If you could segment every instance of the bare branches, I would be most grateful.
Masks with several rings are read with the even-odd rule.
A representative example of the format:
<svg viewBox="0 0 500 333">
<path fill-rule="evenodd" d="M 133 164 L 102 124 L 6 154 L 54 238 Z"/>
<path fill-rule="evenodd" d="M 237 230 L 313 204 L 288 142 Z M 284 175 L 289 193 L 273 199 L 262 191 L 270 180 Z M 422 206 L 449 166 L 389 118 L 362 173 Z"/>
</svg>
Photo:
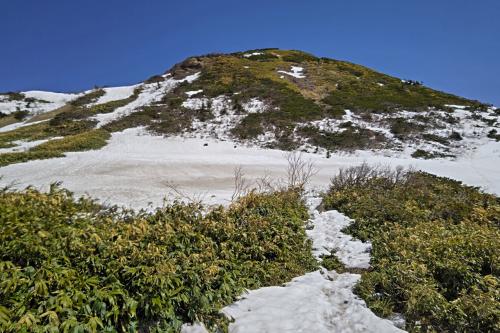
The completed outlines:
<svg viewBox="0 0 500 333">
<path fill-rule="evenodd" d="M 380 180 L 380 186 L 389 187 L 408 181 L 411 175 L 414 170 L 411 167 L 406 169 L 401 166 L 399 166 L 394 169 L 389 166 L 377 165 L 370 165 L 364 161 L 361 165 L 347 168 L 342 168 L 336 176 L 331 179 L 331 189 L 340 190 L 347 187 L 356 186 L 362 186 L 375 177 Z"/>
<path fill-rule="evenodd" d="M 289 187 L 298 187 L 302 188 L 307 185 L 313 176 L 317 174 L 318 171 L 315 167 L 313 161 L 306 161 L 303 157 L 302 153 L 294 151 L 286 154 L 286 158 L 288 163 L 287 172 L 287 183 Z"/>
<path fill-rule="evenodd" d="M 200 204 L 203 200 L 206 195 L 200 193 L 196 194 L 190 195 L 180 189 L 180 186 L 171 181 L 162 182 L 168 189 L 170 189 L 170 195 L 174 196 L 182 201 L 188 202 L 191 203 Z"/>
<path fill-rule="evenodd" d="M 245 174 L 241 165 L 240 165 L 236 167 L 235 167 L 233 172 L 234 178 L 234 191 L 231 198 L 231 201 L 233 201 L 239 197 L 244 195 L 247 194 L 250 187 L 250 185 L 249 181 L 245 178 Z"/>
</svg>

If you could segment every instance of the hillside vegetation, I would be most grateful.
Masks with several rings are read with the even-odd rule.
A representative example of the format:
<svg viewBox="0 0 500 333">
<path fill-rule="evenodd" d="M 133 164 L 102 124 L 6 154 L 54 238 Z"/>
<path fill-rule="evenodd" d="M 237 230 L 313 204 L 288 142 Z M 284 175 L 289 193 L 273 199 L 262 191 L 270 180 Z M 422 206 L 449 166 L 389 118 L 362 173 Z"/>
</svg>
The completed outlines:
<svg viewBox="0 0 500 333">
<path fill-rule="evenodd" d="M 387 316 L 393 313 L 403 313 L 407 322 L 406 328 L 413 332 L 499 332 L 500 325 L 500 198 L 483 193 L 476 188 L 465 186 L 456 181 L 419 172 L 370 168 L 366 164 L 359 167 L 344 170 L 332 180 L 332 184 L 324 199 L 324 208 L 339 210 L 356 221 L 345 230 L 359 239 L 371 241 L 373 246 L 371 264 L 372 270 L 363 274 L 361 281 L 357 287 L 357 292 L 378 315 Z"/>
<path fill-rule="evenodd" d="M 272 49 L 263 49 L 229 54 L 213 54 L 189 58 L 173 67 L 164 75 L 153 76 L 137 87 L 130 97 L 96 105 L 99 98 L 105 95 L 105 90 L 97 88 L 74 99 L 62 108 L 32 117 L 27 120 L 48 121 L 0 134 L 0 148 L 13 147 L 16 140 L 31 141 L 92 131 L 97 127 L 96 115 L 110 113 L 135 101 L 142 96 L 158 92 L 160 98 L 134 106 L 132 111 L 105 124 L 103 129 L 110 133 L 142 125 L 152 132 L 163 135 L 210 136 L 287 150 L 300 149 L 313 152 L 350 151 L 358 149 L 390 149 L 398 152 L 410 146 L 416 158 L 453 157 L 462 152 L 466 139 L 498 140 L 499 122 L 499 110 L 485 104 L 431 89 L 414 80 L 401 80 L 349 62 L 317 57 L 301 51 Z M 2 159 L 1 166 L 44 156 L 38 152 L 11 152 Z M 22 94 L 11 93 L 3 98 L 26 100 Z M 50 157 L 69 150 L 57 148 L 45 156 Z M 5 115 L 3 122 L 9 124 L 15 121 L 14 115 Z M 187 75 L 199 74 L 196 80 L 182 81 Z M 173 80 L 168 89 L 161 85 L 167 80 Z"/>
<path fill-rule="evenodd" d="M 183 323 L 201 321 L 213 329 L 226 330 L 227 320 L 218 312 L 222 307 L 233 302 L 245 289 L 280 284 L 316 268 L 316 262 L 311 254 L 311 244 L 305 233 L 305 220 L 309 217 L 299 191 L 287 190 L 264 194 L 251 193 L 235 202 L 228 208 L 218 207 L 208 211 L 199 204 L 173 203 L 151 213 L 141 212 L 120 212 L 114 207 L 104 207 L 87 198 L 75 198 L 67 191 L 53 185 L 49 193 L 41 193 L 33 189 L 18 192 L 4 189 L 0 193 L 0 332 L 177 332 Z"/>
</svg>

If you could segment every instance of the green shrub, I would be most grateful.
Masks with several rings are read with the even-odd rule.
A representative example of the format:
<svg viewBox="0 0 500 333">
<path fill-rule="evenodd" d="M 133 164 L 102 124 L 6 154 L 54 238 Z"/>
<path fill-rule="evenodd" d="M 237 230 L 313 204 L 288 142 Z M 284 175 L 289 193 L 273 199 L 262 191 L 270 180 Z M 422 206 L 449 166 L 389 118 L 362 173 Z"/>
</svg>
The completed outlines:
<svg viewBox="0 0 500 333">
<path fill-rule="evenodd" d="M 226 209 L 218 207 L 208 212 L 201 205 L 173 203 L 151 213 L 118 212 L 115 208 L 102 207 L 89 199 L 82 198 L 75 200 L 69 192 L 53 187 L 47 195 L 31 188 L 21 192 L 0 191 L 0 328 L 2 332 L 38 331 L 107 332 L 176 332 L 184 322 L 202 321 L 210 328 L 227 329 L 226 322 L 219 312 L 220 308 L 234 301 L 245 289 L 282 283 L 317 267 L 303 226 L 308 212 L 298 192 L 286 191 L 269 194 L 249 194 Z"/>
<path fill-rule="evenodd" d="M 283 61 L 297 63 L 302 63 L 308 61 L 318 61 L 319 59 L 313 55 L 300 51 L 289 51 L 287 54 L 282 56 L 281 58 Z"/>
<path fill-rule="evenodd" d="M 399 170 L 375 169 L 363 166 L 344 170 L 332 180 L 331 188 L 324 196 L 325 209 L 337 209 L 355 220 L 345 231 L 363 240 L 370 240 L 372 244 L 372 270 L 364 274 L 356 290 L 372 309 L 382 316 L 397 311 L 405 315 L 408 331 L 471 332 L 496 332 L 500 327 L 500 309 L 499 305 L 500 271 L 500 199 L 452 180 L 420 172 Z"/>
<path fill-rule="evenodd" d="M 447 138 L 434 134 L 429 133 L 424 133 L 421 137 L 425 140 L 437 142 L 444 145 L 449 145 L 449 142 Z M 456 133 L 455 131 L 454 133 Z"/>
<path fill-rule="evenodd" d="M 416 124 L 409 121 L 406 118 L 398 117 L 396 118 L 392 118 L 389 120 L 391 133 L 392 133 L 397 137 L 401 139 L 409 138 L 410 134 L 412 134 L 423 130 L 426 128 L 422 125 Z"/>
<path fill-rule="evenodd" d="M 306 127 L 299 128 L 297 132 L 308 141 L 311 145 L 322 147 L 332 151 L 345 150 L 351 150 L 373 148 L 381 148 L 385 145 L 386 139 L 382 134 L 367 129 L 354 126 L 346 126 L 343 131 L 331 132 L 324 131 L 312 126 L 304 126 Z"/>
<path fill-rule="evenodd" d="M 73 135 L 69 135 L 60 139 L 55 139 L 41 144 L 32 148 L 28 151 L 24 152 L 13 152 L 0 154 L 0 167 L 16 163 L 24 163 L 32 160 L 53 158 L 58 157 L 65 157 L 64 152 L 75 152 L 103 148 L 107 143 L 107 141 L 110 137 L 110 133 L 102 129 L 93 130 Z"/>
<path fill-rule="evenodd" d="M 31 149 L 32 152 L 50 151 L 65 152 L 75 152 L 102 148 L 107 144 L 107 140 L 111 137 L 110 133 L 102 129 L 98 129 L 73 135 L 70 135 L 60 139 L 55 139 L 41 144 Z"/>
<path fill-rule="evenodd" d="M 463 140 L 463 137 L 460 135 L 461 134 L 455 131 L 452 131 L 452 132 L 449 137 L 449 139 L 457 141 Z"/>
<path fill-rule="evenodd" d="M 165 81 L 165 78 L 163 76 L 159 75 L 156 75 L 152 76 L 145 81 L 144 82 L 144 83 L 149 84 L 153 83 L 157 83 Z"/>
<path fill-rule="evenodd" d="M 487 137 L 490 138 L 497 140 L 495 141 L 500 141 L 500 134 L 498 134 L 496 129 L 493 129 L 488 132 Z"/>
<path fill-rule="evenodd" d="M 417 149 L 410 155 L 414 158 L 432 159 L 435 158 L 454 157 L 456 157 L 453 155 L 440 152 L 432 152 L 421 149 Z"/>
<path fill-rule="evenodd" d="M 25 110 L 18 110 L 12 113 L 12 114 L 15 119 L 19 121 L 21 121 L 25 119 L 29 114 L 29 111 Z"/>
<path fill-rule="evenodd" d="M 24 152 L 14 152 L 4 153 L 0 154 L 0 167 L 1 167 L 16 163 L 22 163 L 27 162 L 33 160 L 46 159 L 58 157 L 62 157 L 64 156 L 61 152 L 57 151 L 28 151 Z"/>
<path fill-rule="evenodd" d="M 247 59 L 257 61 L 270 61 L 274 60 L 278 58 L 276 55 L 269 53 L 261 53 L 263 54 L 254 55 L 248 56 L 250 57 L 244 57 Z"/>
</svg>

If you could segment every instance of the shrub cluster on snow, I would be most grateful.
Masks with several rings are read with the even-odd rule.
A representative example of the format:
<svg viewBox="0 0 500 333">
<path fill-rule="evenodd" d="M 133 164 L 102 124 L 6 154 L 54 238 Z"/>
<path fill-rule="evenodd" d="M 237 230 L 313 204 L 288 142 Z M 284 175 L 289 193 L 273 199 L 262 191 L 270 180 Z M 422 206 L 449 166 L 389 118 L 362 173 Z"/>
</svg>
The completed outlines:
<svg viewBox="0 0 500 333">
<path fill-rule="evenodd" d="M 373 311 L 383 316 L 396 312 L 405 315 L 408 330 L 421 331 L 491 332 L 499 330 L 500 316 L 499 299 L 500 277 L 500 199 L 450 179 L 437 177 L 426 173 L 400 170 L 393 170 L 363 166 L 344 170 L 332 180 L 332 184 L 324 199 L 324 206 L 328 209 L 337 209 L 356 221 L 345 230 L 362 240 L 370 240 L 372 244 L 372 270 L 364 274 L 356 290 Z"/>
</svg>

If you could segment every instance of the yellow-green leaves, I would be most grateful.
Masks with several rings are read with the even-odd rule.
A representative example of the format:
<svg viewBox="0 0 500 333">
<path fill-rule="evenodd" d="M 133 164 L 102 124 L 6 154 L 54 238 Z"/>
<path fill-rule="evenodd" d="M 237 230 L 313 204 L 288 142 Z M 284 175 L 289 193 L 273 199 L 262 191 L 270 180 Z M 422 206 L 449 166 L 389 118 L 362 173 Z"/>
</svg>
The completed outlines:
<svg viewBox="0 0 500 333">
<path fill-rule="evenodd" d="M 176 332 L 184 322 L 203 321 L 209 327 L 223 327 L 227 321 L 219 314 L 219 309 L 231 302 L 245 289 L 281 283 L 315 268 L 316 263 L 311 254 L 311 249 L 304 230 L 304 222 L 307 218 L 307 210 L 296 191 L 288 191 L 266 194 L 253 194 L 243 198 L 227 209 L 220 207 L 208 212 L 200 205 L 175 203 L 151 213 L 116 212 L 115 208 L 105 208 L 88 199 L 75 200 L 70 192 L 60 189 L 55 183 L 47 194 L 30 189 L 20 192 L 0 191 L 0 325 L 0 332 L 32 331 L 63 332 L 135 332 L 140 329 L 163 332 Z"/>
</svg>

